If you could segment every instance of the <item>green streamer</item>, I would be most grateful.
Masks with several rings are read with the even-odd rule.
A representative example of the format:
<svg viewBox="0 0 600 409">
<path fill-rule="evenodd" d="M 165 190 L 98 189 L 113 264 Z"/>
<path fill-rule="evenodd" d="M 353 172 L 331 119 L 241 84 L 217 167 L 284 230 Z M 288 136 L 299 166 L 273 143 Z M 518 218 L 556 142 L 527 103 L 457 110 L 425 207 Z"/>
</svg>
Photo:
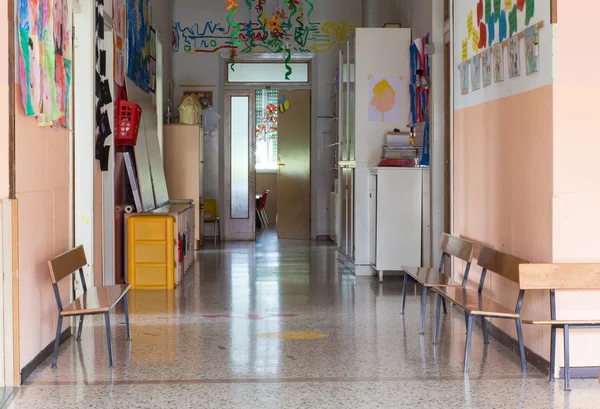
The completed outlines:
<svg viewBox="0 0 600 409">
<path fill-rule="evenodd" d="M 285 51 L 286 55 L 285 60 L 286 73 L 285 78 L 286 80 L 290 80 L 290 75 L 292 74 L 292 70 L 290 65 L 289 64 L 289 63 L 291 59 L 291 52 L 289 48 L 288 47 Z"/>
<path fill-rule="evenodd" d="M 238 23 L 233 20 L 233 17 L 237 10 L 237 7 L 233 7 L 229 12 L 227 16 L 227 21 L 230 26 L 234 28 L 234 30 L 231 35 L 232 42 L 235 47 L 242 45 L 240 44 L 242 43 L 237 40 L 237 38 L 240 32 L 240 28 Z"/>
<path fill-rule="evenodd" d="M 314 9 L 314 7 L 313 3 L 309 0 L 305 0 L 305 2 L 309 5 L 309 9 L 307 13 L 307 18 L 310 24 L 310 17 Z"/>
<path fill-rule="evenodd" d="M 250 0 L 246 0 L 246 4 L 250 10 L 252 7 L 252 1 Z"/>
</svg>

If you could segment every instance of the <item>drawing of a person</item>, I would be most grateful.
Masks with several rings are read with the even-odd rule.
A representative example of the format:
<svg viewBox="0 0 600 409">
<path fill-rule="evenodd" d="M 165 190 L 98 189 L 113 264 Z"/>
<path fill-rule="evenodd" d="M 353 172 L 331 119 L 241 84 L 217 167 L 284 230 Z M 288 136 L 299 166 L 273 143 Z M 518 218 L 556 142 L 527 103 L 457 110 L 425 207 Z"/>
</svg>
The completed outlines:
<svg viewBox="0 0 600 409">
<path fill-rule="evenodd" d="M 371 104 L 377 111 L 381 113 L 382 117 L 382 123 L 385 119 L 385 113 L 386 113 L 392 110 L 396 103 L 396 92 L 386 79 L 381 79 L 374 87 L 372 91 L 373 96 Z"/>
</svg>

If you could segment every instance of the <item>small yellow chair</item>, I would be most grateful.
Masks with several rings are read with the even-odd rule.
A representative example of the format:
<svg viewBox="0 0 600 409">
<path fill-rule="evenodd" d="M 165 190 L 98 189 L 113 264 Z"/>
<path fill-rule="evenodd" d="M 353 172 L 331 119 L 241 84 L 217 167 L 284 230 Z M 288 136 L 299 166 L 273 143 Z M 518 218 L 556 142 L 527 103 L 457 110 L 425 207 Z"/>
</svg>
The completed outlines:
<svg viewBox="0 0 600 409">
<path fill-rule="evenodd" d="M 214 244 L 216 247 L 217 237 L 218 233 L 219 242 L 221 237 L 220 230 L 220 220 L 218 214 L 218 207 L 216 199 L 204 199 L 204 213 L 209 215 L 203 219 L 205 223 L 213 223 L 214 229 L 213 227 Z"/>
</svg>

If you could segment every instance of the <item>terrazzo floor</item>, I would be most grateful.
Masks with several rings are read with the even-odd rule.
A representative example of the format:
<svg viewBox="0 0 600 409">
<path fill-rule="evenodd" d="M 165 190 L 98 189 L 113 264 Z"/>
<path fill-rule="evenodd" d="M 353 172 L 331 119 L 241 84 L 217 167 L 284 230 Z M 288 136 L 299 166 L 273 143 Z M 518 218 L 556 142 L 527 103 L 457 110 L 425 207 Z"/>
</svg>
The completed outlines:
<svg viewBox="0 0 600 409">
<path fill-rule="evenodd" d="M 600 407 L 600 387 L 596 380 L 572 380 L 572 392 L 563 392 L 561 382 L 550 383 L 533 367 L 522 377 L 518 356 L 493 340 L 485 347 L 479 327 L 474 333 L 469 377 L 462 372 L 465 335 L 464 319 L 460 312 L 452 309 L 443 318 L 441 341 L 437 348 L 432 344 L 433 297 L 429 297 L 428 319 L 425 336 L 419 336 L 419 290 L 411 283 L 405 316 L 400 315 L 402 279 L 389 277 L 380 285 L 375 278 L 356 277 L 338 261 L 336 248 L 327 244 L 293 241 L 278 241 L 272 232 L 260 236 L 256 243 L 230 243 L 207 248 L 198 253 L 194 268 L 175 291 L 131 291 L 130 302 L 133 342 L 127 343 L 122 312 L 119 308 L 112 317 L 115 366 L 109 370 L 102 318 L 86 319 L 81 343 L 71 338 L 60 347 L 57 369 L 51 369 L 49 358 L 28 378 L 24 386 L 13 392 L 5 408 L 244 408 L 596 408 Z M 296 339 L 281 339 L 284 332 Z"/>
</svg>

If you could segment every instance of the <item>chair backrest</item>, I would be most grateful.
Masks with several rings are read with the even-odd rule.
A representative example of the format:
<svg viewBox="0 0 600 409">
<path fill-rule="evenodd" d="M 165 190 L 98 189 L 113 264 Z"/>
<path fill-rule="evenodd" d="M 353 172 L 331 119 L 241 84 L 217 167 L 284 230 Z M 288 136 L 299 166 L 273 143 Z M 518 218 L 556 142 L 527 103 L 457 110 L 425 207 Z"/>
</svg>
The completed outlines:
<svg viewBox="0 0 600 409">
<path fill-rule="evenodd" d="M 469 241 L 450 235 L 446 233 L 442 233 L 441 240 L 441 249 L 443 253 L 456 257 L 470 263 L 472 261 L 475 245 L 475 244 Z"/>
<path fill-rule="evenodd" d="M 265 190 L 261 195 L 260 201 L 257 210 L 260 211 L 264 209 L 266 205 L 267 197 L 267 196 L 269 192 L 268 190 Z"/>
<path fill-rule="evenodd" d="M 519 283 L 519 270 L 521 265 L 525 264 L 529 264 L 529 262 L 509 254 L 498 251 L 482 245 L 478 259 L 478 265 L 486 269 L 504 277 L 514 282 Z"/>
<path fill-rule="evenodd" d="M 529 264 L 520 266 L 520 285 L 522 289 L 533 290 L 565 290 L 592 289 L 596 290 L 600 289 L 600 263 L 582 263 L 580 264 Z"/>
<path fill-rule="evenodd" d="M 215 218 L 219 217 L 218 215 L 218 211 L 217 200 L 213 199 L 204 199 L 204 211 L 206 212 L 210 212 L 212 216 L 211 217 L 211 218 Z"/>
<path fill-rule="evenodd" d="M 51 279 L 53 284 L 56 284 L 66 277 L 76 272 L 88 264 L 87 263 L 84 249 L 82 245 L 79 246 L 60 255 L 48 261 Z"/>
</svg>

